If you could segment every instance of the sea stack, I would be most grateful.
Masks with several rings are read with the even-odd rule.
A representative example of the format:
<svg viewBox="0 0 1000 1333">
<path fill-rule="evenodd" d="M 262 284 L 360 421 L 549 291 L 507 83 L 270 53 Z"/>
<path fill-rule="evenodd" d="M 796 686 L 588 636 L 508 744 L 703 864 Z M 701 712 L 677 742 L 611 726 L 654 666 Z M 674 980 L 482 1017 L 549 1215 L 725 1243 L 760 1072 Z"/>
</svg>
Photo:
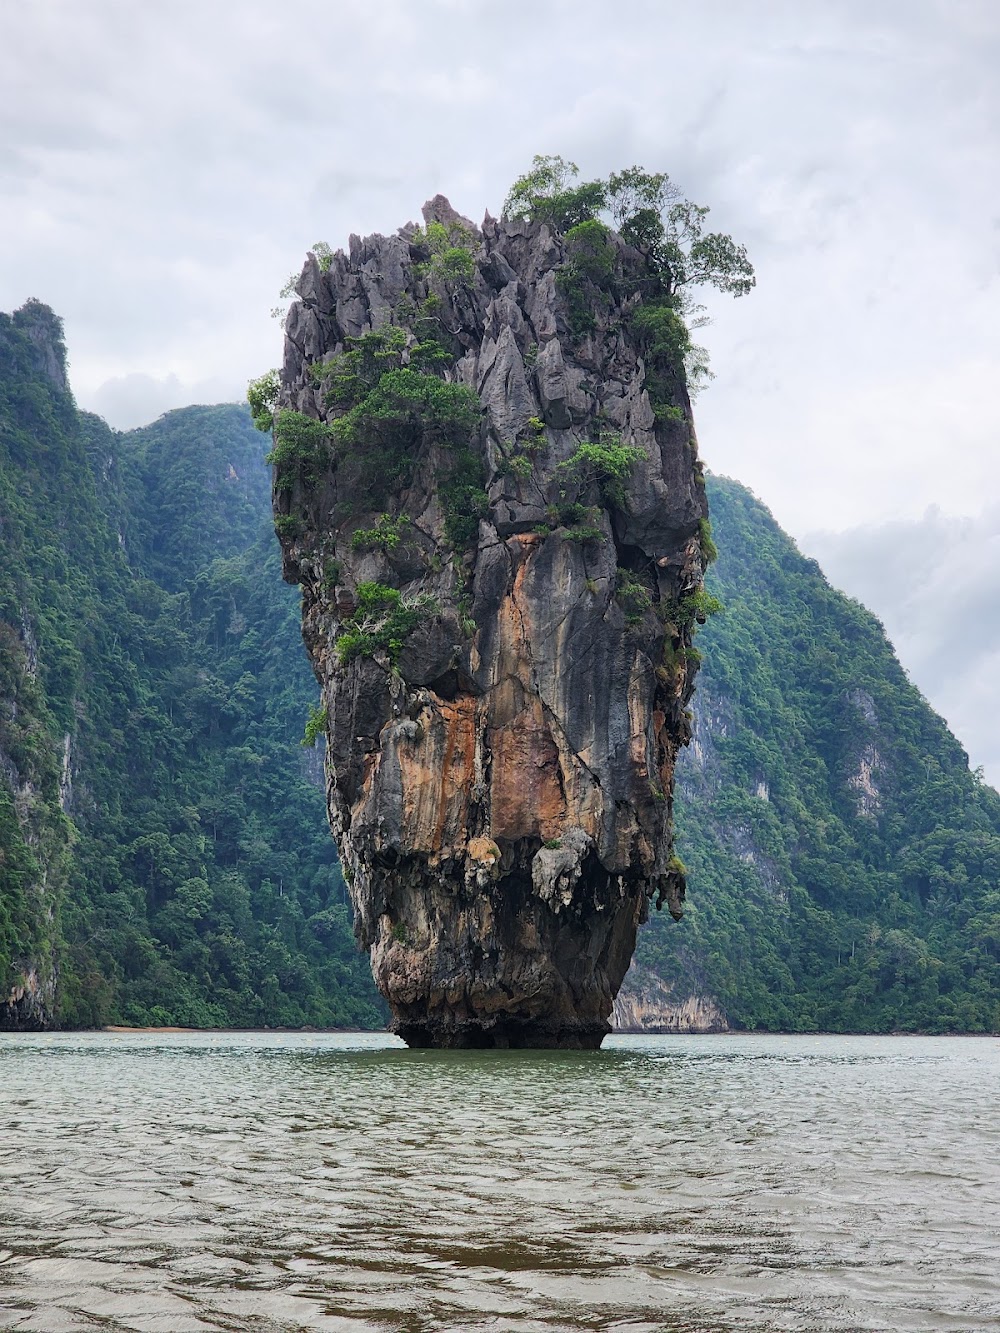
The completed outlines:
<svg viewBox="0 0 1000 1333">
<path fill-rule="evenodd" d="M 275 516 L 287 580 L 301 584 L 304 639 L 322 692 L 329 815 L 355 908 L 355 928 L 399 1034 L 413 1047 L 599 1046 L 650 900 L 679 917 L 686 886 L 671 844 L 675 754 L 689 740 L 693 623 L 702 618 L 708 511 L 680 350 L 641 319 L 647 258 L 607 228 L 563 235 L 541 222 L 486 218 L 478 228 L 438 196 L 423 208 L 424 226 L 350 240 L 348 252 L 310 254 L 286 321 L 285 353 L 274 411 Z"/>
</svg>

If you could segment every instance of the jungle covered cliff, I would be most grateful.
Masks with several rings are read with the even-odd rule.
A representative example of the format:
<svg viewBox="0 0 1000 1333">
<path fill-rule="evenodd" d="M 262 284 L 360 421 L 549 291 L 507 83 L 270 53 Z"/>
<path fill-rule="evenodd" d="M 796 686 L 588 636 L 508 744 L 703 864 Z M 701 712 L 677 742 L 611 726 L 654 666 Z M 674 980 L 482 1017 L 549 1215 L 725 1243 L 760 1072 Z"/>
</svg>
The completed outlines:
<svg viewBox="0 0 1000 1333">
<path fill-rule="evenodd" d="M 708 490 L 719 553 L 707 584 L 725 605 L 699 638 L 705 657 L 693 706 L 693 739 L 677 771 L 678 846 L 692 886 L 684 922 L 673 932 L 655 918 L 640 936 L 638 990 L 645 972 L 669 984 L 670 994 L 647 1004 L 638 1026 L 673 1028 L 694 1001 L 713 1016 L 707 1025 L 797 1031 L 1000 1031 L 1000 795 L 970 768 L 962 747 L 906 675 L 880 623 L 867 609 L 830 586 L 816 562 L 803 555 L 760 501 L 732 479 L 708 478 Z"/>
<path fill-rule="evenodd" d="M 183 409 L 125 436 L 75 408 L 65 387 L 59 321 L 35 302 L 23 315 L 0 317 L 0 593 L 0 1026 L 174 1023 L 195 1026 L 383 1024 L 385 1015 L 351 933 L 351 913 L 327 828 L 313 754 L 299 745 L 316 689 L 301 648 L 299 595 L 281 583 L 263 441 L 239 406 Z M 971 772 L 962 748 L 908 679 L 876 619 L 830 584 L 742 485 L 706 477 L 719 557 L 706 581 L 725 606 L 699 633 L 704 660 L 693 700 L 693 738 L 676 767 L 676 844 L 690 887 L 680 924 L 655 911 L 639 933 L 637 973 L 623 987 L 622 1020 L 638 1027 L 874 1031 L 1000 1031 L 1000 796 Z"/>
<path fill-rule="evenodd" d="M 364 960 L 355 950 L 343 882 L 325 823 L 322 800 L 300 745 L 304 709 L 313 689 L 301 647 L 297 596 L 281 582 L 262 439 L 240 406 L 180 409 L 139 431 L 120 434 L 76 408 L 67 386 L 61 324 L 49 308 L 35 301 L 0 321 L 0 1028 L 168 1023 L 195 1026 L 381 1024 L 384 1016 Z"/>
</svg>

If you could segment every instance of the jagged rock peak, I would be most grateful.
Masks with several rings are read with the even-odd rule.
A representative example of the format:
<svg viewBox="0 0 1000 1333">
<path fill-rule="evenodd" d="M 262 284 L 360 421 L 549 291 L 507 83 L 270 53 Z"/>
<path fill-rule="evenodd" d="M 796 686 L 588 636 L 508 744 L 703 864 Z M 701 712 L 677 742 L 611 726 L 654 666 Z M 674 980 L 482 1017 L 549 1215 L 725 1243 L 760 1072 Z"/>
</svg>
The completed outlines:
<svg viewBox="0 0 1000 1333">
<path fill-rule="evenodd" d="M 32 369 L 40 373 L 60 392 L 69 392 L 66 364 L 66 353 L 62 321 L 50 307 L 35 299 L 29 299 L 21 308 L 14 312 L 11 318 L 14 328 L 24 335 L 34 350 L 34 362 Z"/>
<path fill-rule="evenodd" d="M 470 220 L 459 214 L 453 207 L 445 196 L 438 194 L 422 206 L 421 212 L 426 225 L 436 222 L 448 228 L 460 227 L 477 238 L 480 234 L 480 229 Z"/>
<path fill-rule="evenodd" d="M 423 208 L 426 229 L 354 238 L 323 267 L 310 255 L 288 318 L 276 433 L 275 512 L 287 579 L 302 584 L 304 636 L 327 710 L 328 809 L 354 902 L 356 931 L 402 1036 L 415 1045 L 598 1045 L 651 897 L 680 915 L 684 873 L 672 852 L 672 783 L 677 747 L 687 742 L 696 659 L 689 644 L 703 574 L 704 485 L 681 363 L 644 342 L 634 319 L 649 273 L 643 256 L 608 232 L 594 264 L 543 223 L 487 218 L 479 230 L 439 195 Z"/>
</svg>

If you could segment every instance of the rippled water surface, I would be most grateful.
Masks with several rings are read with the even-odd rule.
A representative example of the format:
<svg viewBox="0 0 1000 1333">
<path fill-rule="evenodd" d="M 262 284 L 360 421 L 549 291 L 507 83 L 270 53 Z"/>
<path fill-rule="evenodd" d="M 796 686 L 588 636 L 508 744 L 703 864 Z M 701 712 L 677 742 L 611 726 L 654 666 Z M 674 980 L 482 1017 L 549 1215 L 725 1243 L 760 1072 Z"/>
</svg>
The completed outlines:
<svg viewBox="0 0 1000 1333">
<path fill-rule="evenodd" d="M 410 1051 L 384 1036 L 232 1034 L 64 1034 L 0 1037 L 0 1328 L 63 1330 L 480 1330 L 995 1329 L 1000 1326 L 1000 1044 L 992 1040 L 801 1037 L 617 1038 L 595 1053 Z"/>
</svg>

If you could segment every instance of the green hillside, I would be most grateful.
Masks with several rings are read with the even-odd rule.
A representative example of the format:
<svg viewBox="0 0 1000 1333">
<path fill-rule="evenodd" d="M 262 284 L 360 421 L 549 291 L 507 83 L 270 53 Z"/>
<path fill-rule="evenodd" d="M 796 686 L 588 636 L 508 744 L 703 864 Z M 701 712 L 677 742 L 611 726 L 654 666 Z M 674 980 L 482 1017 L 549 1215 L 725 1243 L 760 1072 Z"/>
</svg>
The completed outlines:
<svg viewBox="0 0 1000 1333">
<path fill-rule="evenodd" d="M 803 557 L 760 503 L 739 483 L 714 478 L 708 489 L 719 555 L 708 582 L 726 607 L 698 636 L 705 662 L 697 683 L 695 741 L 678 768 L 679 847 L 690 872 L 687 916 L 678 926 L 655 918 L 640 938 L 639 961 L 673 984 L 676 994 L 714 997 L 735 1027 L 877 1032 L 881 1030 L 1000 1031 L 1000 796 L 969 771 L 966 753 L 904 674 L 879 622 L 860 605 L 831 588 L 816 563 Z"/>
<path fill-rule="evenodd" d="M 385 1014 L 351 934 L 349 905 L 327 829 L 316 755 L 298 744 L 316 689 L 300 642 L 298 593 L 282 584 L 263 454 L 268 445 L 239 406 L 185 408 L 126 435 L 75 409 L 65 385 L 60 323 L 44 305 L 0 317 L 0 1027 L 56 1019 L 66 1024 L 381 1025 Z M 708 485 L 719 558 L 709 582 L 726 607 L 702 632 L 694 742 L 678 770 L 678 843 L 689 872 L 687 915 L 678 926 L 656 914 L 640 936 L 639 962 L 667 982 L 675 998 L 708 997 L 735 1027 L 810 1030 L 1000 1031 L 1000 796 L 970 773 L 964 752 L 906 677 L 875 618 L 835 591 L 743 486 L 716 478 Z"/>
<path fill-rule="evenodd" d="M 350 914 L 317 783 L 298 740 L 315 688 L 300 645 L 297 593 L 283 584 L 269 517 L 269 476 L 262 459 L 266 444 L 241 407 L 188 408 L 124 436 L 76 410 L 60 381 L 61 335 L 52 312 L 35 303 L 0 323 L 0 767 L 0 1002 L 29 975 L 51 978 L 53 957 L 60 961 L 59 1018 L 65 1024 L 301 1025 L 381 1024 L 382 1009 L 351 933 Z"/>
</svg>

